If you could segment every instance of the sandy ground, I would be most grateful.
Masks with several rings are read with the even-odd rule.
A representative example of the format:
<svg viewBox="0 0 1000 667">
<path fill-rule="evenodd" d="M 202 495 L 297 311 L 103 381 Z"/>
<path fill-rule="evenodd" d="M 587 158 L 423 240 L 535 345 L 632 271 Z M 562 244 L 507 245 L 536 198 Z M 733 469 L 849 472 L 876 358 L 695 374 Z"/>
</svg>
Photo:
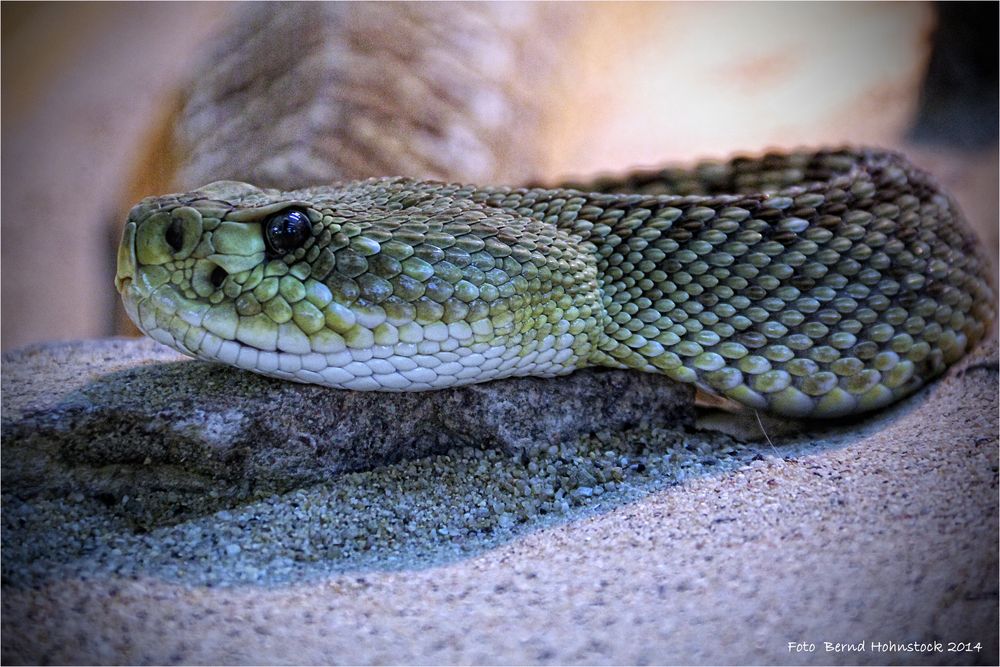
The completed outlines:
<svg viewBox="0 0 1000 667">
<path fill-rule="evenodd" d="M 485 552 L 444 565 L 356 571 L 281 587 L 200 588 L 155 577 L 55 580 L 31 590 L 5 589 L 3 599 L 3 663 L 408 663 L 591 664 L 595 663 L 984 664 L 997 663 L 997 358 L 995 346 L 987 346 L 906 408 L 880 420 L 854 441 L 783 444 L 774 453 L 733 471 L 699 476 L 623 505 L 599 507 L 587 517 L 536 530 Z M 863 644 L 861 651 L 828 651 L 825 642 Z M 971 642 L 972 651 L 948 651 L 953 642 Z M 924 643 L 912 650 L 888 644 Z"/>
</svg>

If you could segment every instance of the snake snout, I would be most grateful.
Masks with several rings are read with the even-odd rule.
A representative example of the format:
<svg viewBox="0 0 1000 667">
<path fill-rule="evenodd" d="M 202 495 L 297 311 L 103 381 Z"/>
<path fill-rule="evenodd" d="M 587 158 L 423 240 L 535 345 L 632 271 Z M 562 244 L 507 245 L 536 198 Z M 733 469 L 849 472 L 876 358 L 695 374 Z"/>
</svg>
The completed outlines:
<svg viewBox="0 0 1000 667">
<path fill-rule="evenodd" d="M 136 258 L 141 265 L 159 266 L 174 261 L 182 261 L 190 256 L 201 239 L 203 230 L 202 217 L 198 210 L 185 206 L 175 208 L 170 211 L 159 211 L 136 223 L 135 242 Z"/>
<path fill-rule="evenodd" d="M 136 224 L 130 221 L 126 224 L 118 250 L 115 283 L 116 290 L 120 293 L 134 280 L 136 271 L 135 238 Z"/>
<path fill-rule="evenodd" d="M 133 210 L 124 228 L 118 252 L 115 282 L 117 290 L 121 293 L 131 285 L 139 286 L 145 282 L 144 278 L 147 273 L 163 273 L 175 268 L 189 258 L 202 237 L 203 227 L 201 214 L 195 209 L 188 207 L 177 207 L 170 210 L 154 210 L 151 214 L 148 209 L 140 206 Z"/>
</svg>

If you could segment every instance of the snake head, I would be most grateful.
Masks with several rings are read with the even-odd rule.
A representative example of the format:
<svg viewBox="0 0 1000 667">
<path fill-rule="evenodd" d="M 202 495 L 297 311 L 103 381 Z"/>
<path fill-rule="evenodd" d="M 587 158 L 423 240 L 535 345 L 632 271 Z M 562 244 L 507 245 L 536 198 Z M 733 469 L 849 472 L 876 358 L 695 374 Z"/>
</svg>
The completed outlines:
<svg viewBox="0 0 1000 667">
<path fill-rule="evenodd" d="M 464 186 L 386 178 L 285 192 L 231 182 L 215 183 L 190 193 L 145 199 L 132 210 L 123 232 L 116 283 L 130 318 L 149 336 L 183 353 L 286 379 L 354 390 L 417 391 L 527 374 L 548 376 L 568 373 L 587 359 L 601 306 L 595 256 L 579 252 L 568 236 L 550 223 L 499 210 L 472 200 Z"/>
<path fill-rule="evenodd" d="M 193 356 L 218 356 L 202 354 L 207 336 L 212 348 L 237 340 L 260 349 L 276 349 L 279 326 L 299 314 L 299 320 L 315 314 L 301 306 L 295 310 L 281 292 L 297 292 L 309 278 L 310 266 L 300 260 L 314 242 L 311 223 L 320 217 L 308 202 L 287 198 L 282 193 L 235 181 L 218 181 L 188 193 L 146 198 L 131 210 L 120 242 L 115 284 L 129 316 L 141 330 L 161 342 Z"/>
</svg>

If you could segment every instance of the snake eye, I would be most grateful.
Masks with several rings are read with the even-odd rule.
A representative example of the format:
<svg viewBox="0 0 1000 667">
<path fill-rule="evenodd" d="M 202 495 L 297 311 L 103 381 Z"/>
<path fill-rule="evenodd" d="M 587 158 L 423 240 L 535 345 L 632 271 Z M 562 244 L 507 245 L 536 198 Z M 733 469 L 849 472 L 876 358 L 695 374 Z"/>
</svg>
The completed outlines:
<svg viewBox="0 0 1000 667">
<path fill-rule="evenodd" d="M 301 246 L 311 234 L 312 226 L 308 217 L 303 211 L 296 209 L 287 209 L 274 214 L 266 219 L 264 229 L 265 242 L 272 255 L 282 255 Z"/>
</svg>

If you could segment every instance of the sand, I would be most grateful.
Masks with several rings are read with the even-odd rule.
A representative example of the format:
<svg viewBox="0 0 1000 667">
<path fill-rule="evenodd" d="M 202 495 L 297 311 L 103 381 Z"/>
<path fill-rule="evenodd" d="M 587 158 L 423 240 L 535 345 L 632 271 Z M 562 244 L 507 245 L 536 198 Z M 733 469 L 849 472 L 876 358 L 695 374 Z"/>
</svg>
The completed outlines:
<svg viewBox="0 0 1000 667">
<path fill-rule="evenodd" d="M 986 346 L 909 404 L 862 427 L 860 437 L 784 444 L 736 467 L 713 469 L 622 501 L 599 502 L 562 520 L 525 528 L 492 547 L 434 564 L 418 559 L 388 567 L 365 567 L 277 585 L 205 586 L 147 572 L 123 576 L 61 577 L 30 587 L 5 587 L 3 599 L 3 662 L 246 663 L 592 664 L 747 663 L 818 664 L 997 664 L 997 395 L 996 346 Z M 864 650 L 836 650 L 835 643 L 848 643 Z"/>
</svg>

